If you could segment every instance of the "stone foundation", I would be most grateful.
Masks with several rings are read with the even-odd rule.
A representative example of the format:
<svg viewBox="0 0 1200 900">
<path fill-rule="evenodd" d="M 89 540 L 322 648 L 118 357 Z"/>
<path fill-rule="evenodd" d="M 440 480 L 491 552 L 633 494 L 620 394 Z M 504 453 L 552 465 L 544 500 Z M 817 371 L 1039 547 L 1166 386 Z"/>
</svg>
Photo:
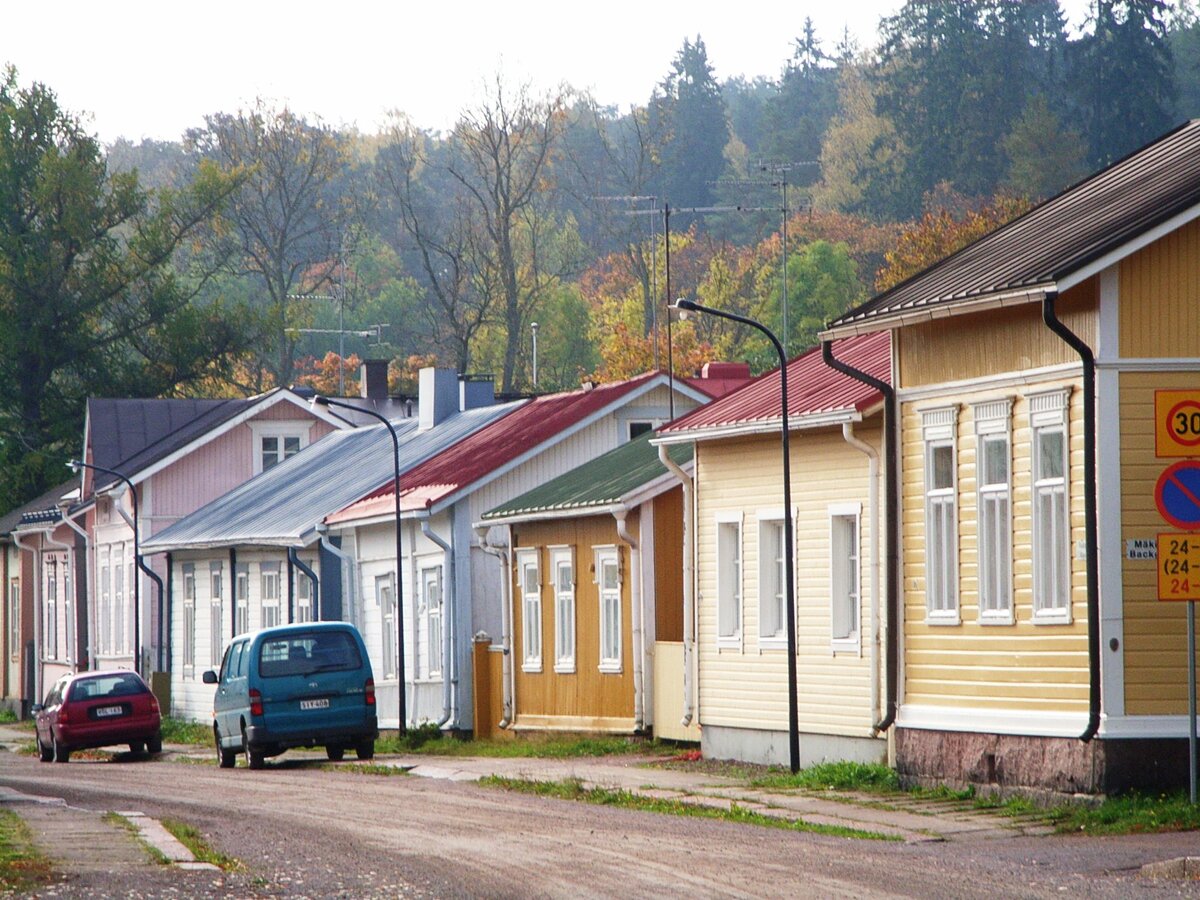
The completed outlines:
<svg viewBox="0 0 1200 900">
<path fill-rule="evenodd" d="M 1114 794 L 1133 789 L 1156 791 L 1188 786 L 1188 749 L 1186 739 L 1095 739 L 1086 744 L 1075 738 L 1054 738 L 897 728 L 895 736 L 896 770 L 905 785 L 945 785 L 953 788 L 974 787 L 982 793 L 1022 793 L 1055 796 Z"/>
</svg>

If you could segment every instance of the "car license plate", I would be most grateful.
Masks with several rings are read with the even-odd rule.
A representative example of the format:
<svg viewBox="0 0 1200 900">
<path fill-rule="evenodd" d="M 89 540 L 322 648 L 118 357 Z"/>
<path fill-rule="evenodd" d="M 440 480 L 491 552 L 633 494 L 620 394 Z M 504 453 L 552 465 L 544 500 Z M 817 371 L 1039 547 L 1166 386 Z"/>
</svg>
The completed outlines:
<svg viewBox="0 0 1200 900">
<path fill-rule="evenodd" d="M 98 717 L 111 717 L 123 715 L 123 707 L 119 706 L 109 706 L 107 707 L 97 707 L 94 714 Z"/>
<path fill-rule="evenodd" d="M 319 699 L 301 700 L 300 703 L 300 708 L 303 710 L 329 708 L 330 702 L 328 698 Z"/>
</svg>

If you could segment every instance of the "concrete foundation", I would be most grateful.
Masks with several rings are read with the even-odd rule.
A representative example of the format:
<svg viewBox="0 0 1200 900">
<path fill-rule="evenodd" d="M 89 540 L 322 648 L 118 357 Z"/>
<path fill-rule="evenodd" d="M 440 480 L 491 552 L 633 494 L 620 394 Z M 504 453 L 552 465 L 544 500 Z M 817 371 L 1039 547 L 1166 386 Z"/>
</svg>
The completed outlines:
<svg viewBox="0 0 1200 900">
<path fill-rule="evenodd" d="M 788 734 L 784 731 L 745 729 L 702 724 L 701 733 L 701 750 L 704 757 L 714 759 L 726 759 L 759 764 L 788 766 L 790 762 Z M 851 761 L 865 763 L 885 763 L 887 759 L 887 741 L 883 738 L 859 737 L 800 732 L 799 736 L 800 766 L 804 767 L 822 762 L 839 761 Z"/>
</svg>

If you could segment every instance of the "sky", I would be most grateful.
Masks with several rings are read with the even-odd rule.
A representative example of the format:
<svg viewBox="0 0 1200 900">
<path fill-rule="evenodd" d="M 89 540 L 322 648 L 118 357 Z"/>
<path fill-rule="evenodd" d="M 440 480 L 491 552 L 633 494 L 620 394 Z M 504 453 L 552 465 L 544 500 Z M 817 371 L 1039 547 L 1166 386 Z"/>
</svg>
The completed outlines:
<svg viewBox="0 0 1200 900">
<path fill-rule="evenodd" d="M 498 74 L 510 86 L 525 83 L 540 94 L 562 83 L 590 91 L 599 102 L 624 110 L 645 103 L 686 39 L 702 38 L 719 82 L 734 76 L 778 78 L 808 15 L 831 52 L 846 28 L 865 48 L 874 45 L 879 18 L 895 13 L 903 0 L 850 0 L 742 6 L 732 0 L 652 3 L 621 0 L 582 4 L 559 0 L 340 0 L 320 4 L 304 0 L 210 0 L 185 4 L 179 0 L 66 0 L 44 4 L 26 1 L 4 3 L 0 65 L 15 65 L 21 86 L 38 80 L 54 90 L 62 107 L 83 117 L 86 125 L 106 143 L 117 138 L 175 140 L 210 114 L 249 108 L 258 97 L 337 127 L 354 126 L 367 134 L 381 128 L 391 111 L 403 111 L 418 127 L 447 129 L 462 111 L 475 105 Z M 1069 24 L 1077 25 L 1088 0 L 1064 0 Z"/>
</svg>

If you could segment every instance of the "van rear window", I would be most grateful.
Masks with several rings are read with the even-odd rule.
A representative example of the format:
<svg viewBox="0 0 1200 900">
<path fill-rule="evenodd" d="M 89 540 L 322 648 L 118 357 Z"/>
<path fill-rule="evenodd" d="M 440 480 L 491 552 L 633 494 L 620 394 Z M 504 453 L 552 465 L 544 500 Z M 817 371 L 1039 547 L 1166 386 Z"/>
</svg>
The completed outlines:
<svg viewBox="0 0 1200 900">
<path fill-rule="evenodd" d="M 362 663 L 357 644 L 349 633 L 342 631 L 309 633 L 301 632 L 264 640 L 260 647 L 259 672 L 263 678 L 311 674 L 316 672 L 361 669 Z"/>
</svg>

